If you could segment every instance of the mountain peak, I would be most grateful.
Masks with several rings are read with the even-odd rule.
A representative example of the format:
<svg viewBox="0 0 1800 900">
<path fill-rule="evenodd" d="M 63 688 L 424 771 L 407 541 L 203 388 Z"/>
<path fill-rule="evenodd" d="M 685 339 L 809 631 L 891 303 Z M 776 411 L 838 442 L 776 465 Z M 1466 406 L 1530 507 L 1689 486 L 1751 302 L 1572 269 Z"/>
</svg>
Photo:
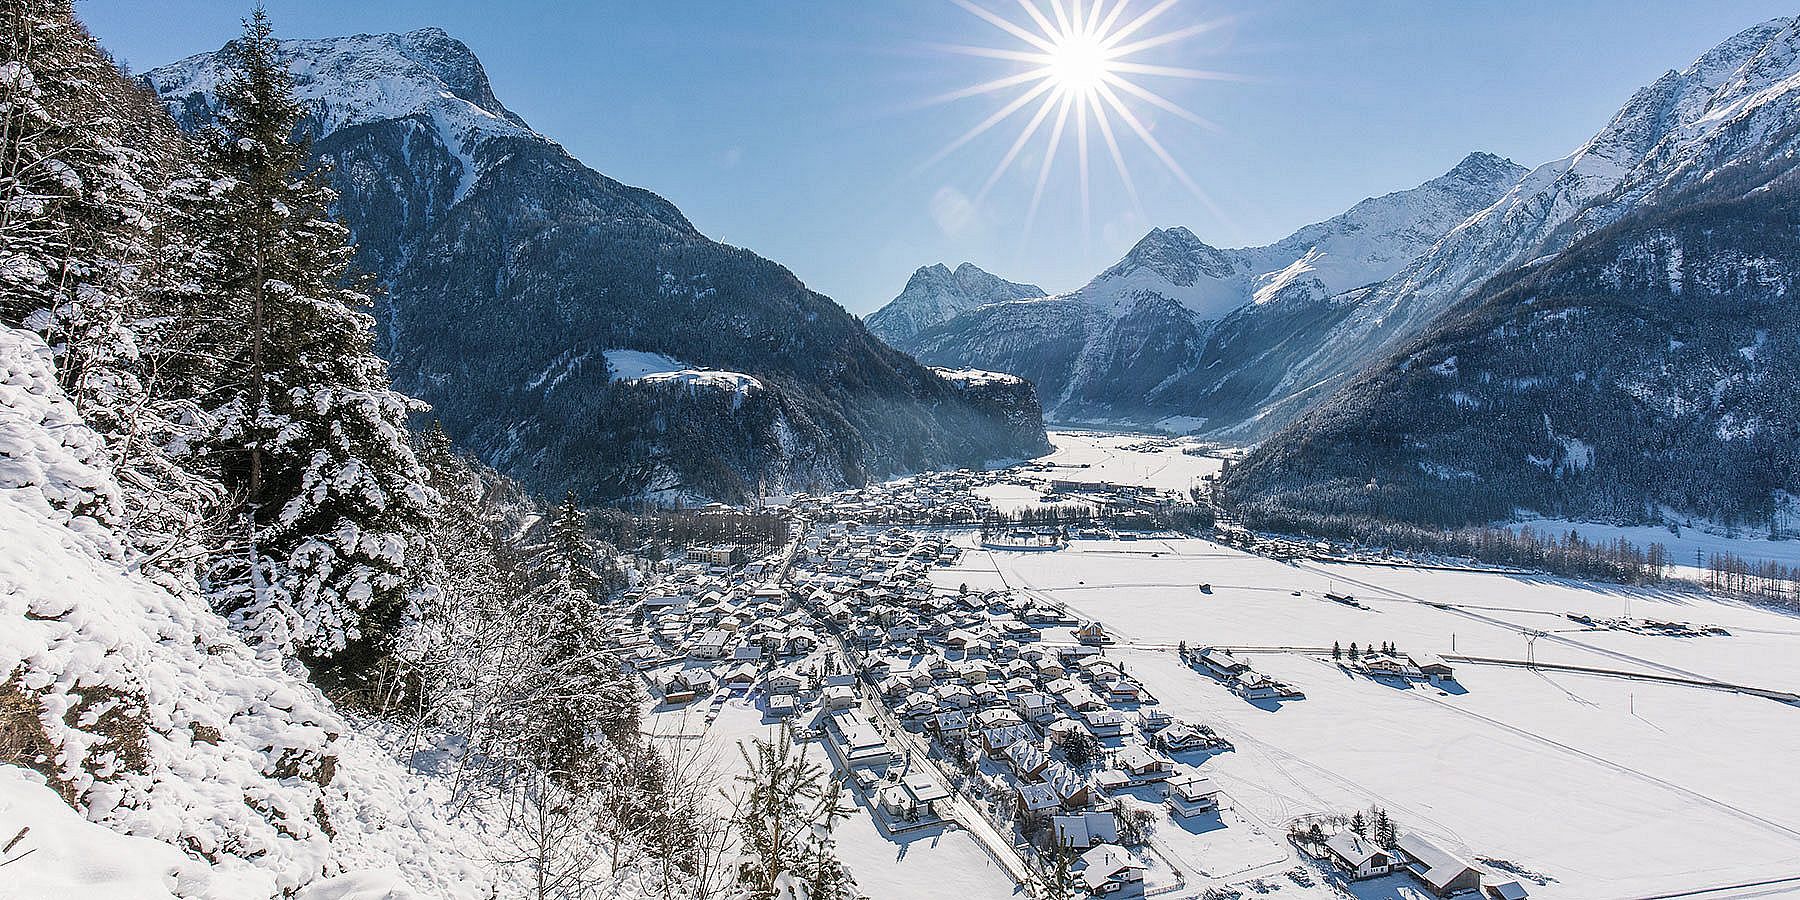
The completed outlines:
<svg viewBox="0 0 1800 900">
<path fill-rule="evenodd" d="M 905 288 L 894 300 L 867 317 L 866 324 L 874 333 L 890 343 L 903 346 L 921 331 L 950 320 L 961 313 L 986 304 L 1018 299 L 1043 297 L 1046 293 L 1037 285 L 1011 282 L 994 275 L 969 262 L 963 262 L 953 270 L 942 262 L 917 269 L 909 279 Z"/>
<path fill-rule="evenodd" d="M 1476 184 L 1486 184 L 1498 179 L 1515 181 L 1528 170 L 1509 159 L 1486 151 L 1476 151 L 1468 154 L 1455 166 L 1445 173 L 1444 178 Z"/>
</svg>

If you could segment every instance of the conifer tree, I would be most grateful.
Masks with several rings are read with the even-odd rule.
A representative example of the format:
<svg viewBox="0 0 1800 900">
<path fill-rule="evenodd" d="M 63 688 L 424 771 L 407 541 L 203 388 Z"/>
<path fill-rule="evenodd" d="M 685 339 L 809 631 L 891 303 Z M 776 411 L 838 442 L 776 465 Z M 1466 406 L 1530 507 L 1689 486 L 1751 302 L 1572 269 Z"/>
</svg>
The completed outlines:
<svg viewBox="0 0 1800 900">
<path fill-rule="evenodd" d="M 420 555 L 429 499 L 404 423 L 418 404 L 391 388 L 385 364 L 374 351 L 370 298 L 352 272 L 348 231 L 327 212 L 335 197 L 318 170 L 307 170 L 307 144 L 295 136 L 304 118 L 266 14 L 258 8 L 232 46 L 235 71 L 218 89 L 222 125 L 211 134 L 213 155 L 224 176 L 222 220 L 216 230 L 212 290 L 221 320 L 241 327 L 242 339 L 232 347 L 229 369 L 242 375 L 216 409 L 227 478 L 245 497 L 236 567 L 221 568 L 220 603 L 238 625 L 268 648 L 296 655 L 325 674 L 356 675 L 384 656 L 409 609 L 412 569 Z"/>
</svg>

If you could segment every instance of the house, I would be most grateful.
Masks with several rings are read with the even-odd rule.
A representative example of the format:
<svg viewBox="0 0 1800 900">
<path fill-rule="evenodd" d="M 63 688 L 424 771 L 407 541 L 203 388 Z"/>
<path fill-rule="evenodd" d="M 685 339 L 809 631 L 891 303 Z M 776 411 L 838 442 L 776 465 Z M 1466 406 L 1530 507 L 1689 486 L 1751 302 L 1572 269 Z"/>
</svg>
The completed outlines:
<svg viewBox="0 0 1800 900">
<path fill-rule="evenodd" d="M 1203 668 L 1216 677 L 1225 680 L 1235 679 L 1239 674 L 1250 671 L 1250 666 L 1227 651 L 1214 648 L 1205 648 L 1199 654 L 1197 658 Z"/>
<path fill-rule="evenodd" d="M 1107 686 L 1107 698 L 1110 703 L 1137 703 L 1140 699 L 1142 688 L 1137 682 L 1127 678 L 1121 678 L 1111 682 Z"/>
<path fill-rule="evenodd" d="M 721 681 L 724 687 L 734 690 L 747 690 L 756 680 L 758 671 L 754 666 L 747 664 L 741 664 L 730 670 Z"/>
<path fill-rule="evenodd" d="M 726 644 L 729 640 L 729 634 L 725 630 L 714 628 L 701 633 L 690 648 L 688 654 L 690 658 L 705 660 L 715 660 L 724 657 Z"/>
<path fill-rule="evenodd" d="M 967 737 L 969 730 L 969 720 L 963 711 L 951 710 L 938 713 L 929 720 L 929 726 L 941 742 L 946 744 L 959 743 Z"/>
<path fill-rule="evenodd" d="M 773 673 L 766 678 L 764 684 L 767 691 L 772 694 L 786 694 L 790 695 L 799 693 L 805 685 L 806 679 L 793 671 L 784 670 Z"/>
<path fill-rule="evenodd" d="M 710 682 L 684 672 L 677 671 L 659 680 L 657 684 L 665 703 L 674 704 L 684 703 L 694 700 L 704 687 L 710 687 Z"/>
<path fill-rule="evenodd" d="M 1026 721 L 1041 723 L 1051 720 L 1056 717 L 1056 707 L 1054 701 L 1047 695 L 1038 691 L 1024 691 L 1013 696 L 1011 700 L 1011 708 Z"/>
<path fill-rule="evenodd" d="M 1005 756 L 1015 776 L 1022 781 L 1029 782 L 1043 780 L 1043 775 L 1051 761 L 1044 749 L 1034 741 L 1022 740 L 1005 749 Z"/>
<path fill-rule="evenodd" d="M 1190 771 L 1168 781 L 1166 803 L 1176 817 L 1184 818 L 1217 811 L 1219 807 L 1219 787 L 1209 778 Z"/>
<path fill-rule="evenodd" d="M 769 714 L 778 718 L 786 719 L 794 715 L 798 709 L 795 697 L 791 694 L 771 694 L 766 702 Z"/>
<path fill-rule="evenodd" d="M 1091 733 L 1098 737 L 1110 737 L 1122 735 L 1127 723 L 1123 714 L 1111 709 L 1091 709 L 1081 712 L 1081 719 Z"/>
<path fill-rule="evenodd" d="M 1346 876 L 1353 880 L 1371 878 L 1385 874 L 1393 868 L 1394 860 L 1390 854 L 1369 840 L 1348 829 L 1329 838 L 1324 845 L 1325 853 Z"/>
<path fill-rule="evenodd" d="M 839 710 L 848 709 L 857 705 L 857 698 L 853 689 L 848 685 L 830 685 L 823 691 L 824 707 L 829 710 Z"/>
<path fill-rule="evenodd" d="M 1516 879 L 1508 879 L 1483 884 L 1483 894 L 1490 900 L 1526 900 L 1528 893 L 1522 884 Z"/>
<path fill-rule="evenodd" d="M 1481 872 L 1466 861 L 1444 850 L 1423 837 L 1410 833 L 1400 835 L 1395 844 L 1397 864 L 1407 870 L 1426 887 L 1439 896 L 1447 896 L 1469 890 L 1478 890 L 1481 885 Z"/>
<path fill-rule="evenodd" d="M 1029 726 L 1021 724 L 1013 724 L 981 730 L 981 740 L 984 752 L 990 759 L 1002 759 L 1007 748 L 1021 741 L 1035 741 L 1037 737 L 1036 731 Z"/>
<path fill-rule="evenodd" d="M 836 733 L 845 764 L 852 767 L 883 764 L 893 762 L 897 757 L 877 731 L 858 710 L 846 710 L 832 713 L 827 717 L 832 730 Z"/>
<path fill-rule="evenodd" d="M 1062 763 L 1052 763 L 1044 772 L 1044 783 L 1050 788 L 1061 807 L 1068 810 L 1077 810 L 1087 807 L 1092 797 L 1092 790 L 1087 778 L 1072 768 Z"/>
<path fill-rule="evenodd" d="M 1052 783 L 1022 783 L 1014 785 L 1017 805 L 1022 815 L 1030 813 L 1044 813 L 1061 808 L 1061 799 Z"/>
<path fill-rule="evenodd" d="M 1411 656 L 1413 663 L 1424 677 L 1431 681 L 1447 681 L 1454 680 L 1453 668 L 1440 657 L 1434 654 L 1415 654 Z"/>
<path fill-rule="evenodd" d="M 1145 866 L 1116 844 L 1104 843 L 1095 846 L 1083 853 L 1079 859 L 1079 877 L 1089 892 L 1096 896 L 1109 894 L 1142 891 Z"/>
<path fill-rule="evenodd" d="M 1174 723 L 1174 718 L 1167 713 L 1154 708 L 1140 710 L 1137 715 L 1139 728 L 1146 732 L 1156 732 Z"/>
<path fill-rule="evenodd" d="M 1174 763 L 1166 756 L 1150 748 L 1140 745 L 1135 745 L 1121 752 L 1115 761 L 1117 768 L 1124 772 L 1134 783 L 1145 783 L 1169 778 L 1174 772 Z"/>
<path fill-rule="evenodd" d="M 1103 843 L 1114 843 L 1118 841 L 1116 816 L 1111 811 L 1083 811 L 1078 813 L 1054 815 L 1051 820 L 1053 836 L 1058 846 L 1079 850 L 1086 850 Z"/>
<path fill-rule="evenodd" d="M 1214 739 L 1195 726 L 1176 721 L 1157 733 L 1152 739 L 1153 745 L 1166 752 L 1174 753 L 1208 747 Z"/>
<path fill-rule="evenodd" d="M 1265 674 L 1252 671 L 1246 671 L 1235 678 L 1230 685 L 1232 690 L 1244 699 L 1248 701 L 1301 699 L 1305 696 L 1292 687 Z"/>
<path fill-rule="evenodd" d="M 1078 642 L 1085 645 L 1096 646 L 1109 643 L 1112 641 L 1101 622 L 1093 621 L 1080 626 L 1075 632 L 1075 636 Z"/>
<path fill-rule="evenodd" d="M 1372 677 L 1385 677 L 1411 681 L 1423 679 L 1421 671 L 1408 659 L 1381 653 L 1370 653 L 1364 655 L 1359 664 L 1363 671 Z"/>
<path fill-rule="evenodd" d="M 909 795 L 914 805 L 924 813 L 935 813 L 939 803 L 950 798 L 949 792 L 927 773 L 916 772 L 902 777 L 901 784 Z"/>
</svg>

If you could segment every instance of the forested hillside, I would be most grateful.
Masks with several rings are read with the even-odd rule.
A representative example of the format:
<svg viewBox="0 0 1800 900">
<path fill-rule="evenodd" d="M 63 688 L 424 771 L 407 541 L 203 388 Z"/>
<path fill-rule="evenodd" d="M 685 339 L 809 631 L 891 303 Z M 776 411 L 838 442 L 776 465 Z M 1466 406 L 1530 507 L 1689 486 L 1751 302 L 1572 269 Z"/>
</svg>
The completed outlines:
<svg viewBox="0 0 1800 900">
<path fill-rule="evenodd" d="M 1225 480 L 1232 494 L 1255 508 L 1454 526 L 1534 515 L 1635 523 L 1713 523 L 1768 534 L 1791 529 L 1800 479 L 1800 315 L 1793 305 L 1800 252 L 1800 186 L 1790 165 L 1737 167 L 1667 204 L 1645 209 L 1583 239 L 1555 258 L 1490 282 L 1467 298 L 1426 335 L 1267 442 Z"/>
<path fill-rule="evenodd" d="M 441 429 L 408 430 L 429 408 L 391 387 L 347 229 L 328 212 L 338 199 L 294 135 L 303 115 L 265 16 L 250 19 L 218 86 L 218 122 L 190 138 L 108 58 L 76 20 L 69 0 L 0 0 L 0 518 L 0 810 L 6 814 L 7 881 L 32 895 L 111 898 L 568 897 L 714 897 L 735 880 L 720 864 L 716 777 L 693 761 L 656 751 L 640 735 L 638 688 L 598 629 L 636 564 L 601 539 L 573 499 L 547 509 L 517 484 L 454 451 Z"/>
<path fill-rule="evenodd" d="M 839 486 L 893 473 L 1034 455 L 1046 448 L 1041 427 L 1017 427 L 1038 410 L 1028 385 L 1005 395 L 963 393 L 871 335 L 860 322 L 784 268 L 749 251 L 708 240 L 667 200 L 590 170 L 499 103 L 471 50 L 439 29 L 282 43 L 273 51 L 293 75 L 304 112 L 298 129 L 341 194 L 336 208 L 357 238 L 359 265 L 378 276 L 384 293 L 376 310 L 397 385 L 428 402 L 458 445 L 550 497 L 572 490 L 586 502 L 641 497 L 744 499 L 757 493 Z M 150 71 L 143 78 L 187 129 L 202 130 L 220 121 L 220 83 L 233 51 L 230 47 Z M 750 375 L 759 387 L 743 399 L 694 384 L 676 388 L 628 377 L 606 362 L 618 350 L 659 354 L 686 368 Z"/>
</svg>

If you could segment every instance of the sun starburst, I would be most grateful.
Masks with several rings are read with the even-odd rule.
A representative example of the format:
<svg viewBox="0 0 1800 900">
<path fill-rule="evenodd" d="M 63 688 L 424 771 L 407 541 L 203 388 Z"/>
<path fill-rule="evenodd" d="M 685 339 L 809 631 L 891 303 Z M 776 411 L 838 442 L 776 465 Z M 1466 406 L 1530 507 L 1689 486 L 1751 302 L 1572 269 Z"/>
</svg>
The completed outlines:
<svg viewBox="0 0 1800 900">
<path fill-rule="evenodd" d="M 1091 220 L 1090 141 L 1096 131 L 1135 209 L 1142 215 L 1143 208 L 1118 132 L 1129 132 L 1196 198 L 1211 208 L 1211 201 L 1134 108 L 1143 104 L 1209 130 L 1217 126 L 1140 83 L 1144 78 L 1231 79 L 1226 73 L 1146 62 L 1140 54 L 1176 43 L 1219 26 L 1213 21 L 1157 32 L 1150 28 L 1181 0 L 1164 0 L 1128 13 L 1132 0 L 1015 0 L 1027 19 L 1021 23 L 969 0 L 951 1 L 1019 42 L 1011 47 L 937 45 L 953 53 L 1012 62 L 1020 70 L 934 98 L 932 102 L 948 102 L 989 95 L 1009 97 L 989 115 L 941 149 L 927 164 L 938 162 L 1001 124 L 1029 111 L 1019 132 L 974 198 L 979 204 L 1040 134 L 1047 134 L 1025 223 L 1027 233 L 1035 220 L 1048 181 L 1066 139 L 1073 133 L 1083 223 Z"/>
</svg>

